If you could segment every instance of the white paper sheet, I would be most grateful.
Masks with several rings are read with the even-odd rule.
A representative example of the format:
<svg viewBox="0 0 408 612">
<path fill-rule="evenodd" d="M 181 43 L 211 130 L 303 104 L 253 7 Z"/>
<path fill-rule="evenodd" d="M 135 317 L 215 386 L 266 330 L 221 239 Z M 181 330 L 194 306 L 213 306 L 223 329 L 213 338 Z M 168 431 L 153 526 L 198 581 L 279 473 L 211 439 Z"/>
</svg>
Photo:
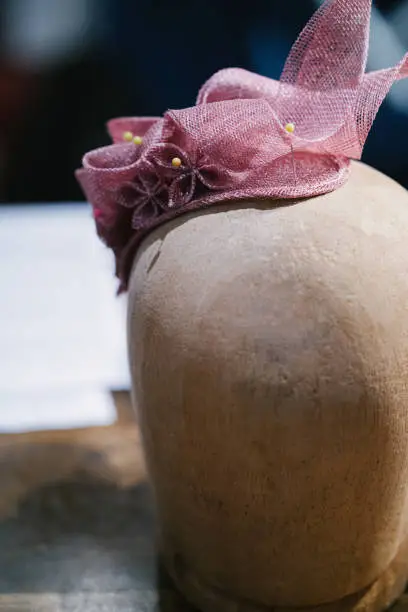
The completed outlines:
<svg viewBox="0 0 408 612">
<path fill-rule="evenodd" d="M 106 390 L 129 387 L 125 335 L 125 305 L 123 300 L 115 297 L 116 281 L 113 275 L 113 262 L 111 253 L 98 241 L 88 205 L 73 205 L 0 207 L 0 430 L 42 429 L 55 426 L 56 420 L 54 399 L 59 396 L 76 397 L 75 405 L 65 402 L 66 415 L 58 422 L 66 427 L 76 427 L 85 424 L 105 424 L 115 419 L 114 409 Z M 31 393 L 33 398 L 32 407 L 29 398 Z"/>
<path fill-rule="evenodd" d="M 75 388 L 71 387 L 65 390 L 55 389 L 51 391 L 37 391 L 31 392 L 25 391 L 1 392 L 1 405 L 13 407 L 9 409 L 0 409 L 0 433 L 15 433 L 27 431 L 46 430 L 57 430 L 97 426 L 110 425 L 115 421 L 116 413 L 113 399 L 111 394 L 94 388 Z"/>
</svg>

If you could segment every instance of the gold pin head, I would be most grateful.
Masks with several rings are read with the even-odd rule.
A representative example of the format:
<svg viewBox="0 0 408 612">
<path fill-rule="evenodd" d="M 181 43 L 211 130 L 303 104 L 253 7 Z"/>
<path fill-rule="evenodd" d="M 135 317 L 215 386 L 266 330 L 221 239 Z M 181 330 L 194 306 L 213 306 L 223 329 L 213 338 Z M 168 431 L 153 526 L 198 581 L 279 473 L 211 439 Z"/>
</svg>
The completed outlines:
<svg viewBox="0 0 408 612">
<path fill-rule="evenodd" d="M 127 142 L 131 142 L 133 140 L 133 136 L 132 132 L 128 131 L 125 131 L 123 134 L 123 140 Z"/>
<path fill-rule="evenodd" d="M 181 166 L 182 162 L 180 158 L 176 157 L 174 157 L 171 162 L 173 167 L 178 168 Z"/>
</svg>

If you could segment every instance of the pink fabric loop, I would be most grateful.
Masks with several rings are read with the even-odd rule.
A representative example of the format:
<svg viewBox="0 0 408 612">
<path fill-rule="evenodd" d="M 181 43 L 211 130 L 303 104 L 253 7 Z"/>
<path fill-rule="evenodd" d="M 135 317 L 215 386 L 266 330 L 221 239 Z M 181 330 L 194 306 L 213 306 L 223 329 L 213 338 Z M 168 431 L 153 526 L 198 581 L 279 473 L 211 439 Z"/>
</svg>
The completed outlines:
<svg viewBox="0 0 408 612">
<path fill-rule="evenodd" d="M 125 132 L 130 132 L 135 136 L 139 136 L 143 137 L 152 125 L 153 125 L 158 121 L 159 117 L 145 117 L 141 118 L 125 117 L 112 119 L 108 122 L 107 127 L 109 133 L 114 143 L 123 143 L 123 136 Z"/>
<path fill-rule="evenodd" d="M 82 167 L 76 175 L 94 209 L 94 216 L 98 233 L 115 254 L 122 291 L 126 288 L 132 260 L 139 243 L 152 229 L 178 215 L 217 203 L 245 198 L 296 199 L 319 195 L 341 187 L 348 178 L 350 158 L 359 159 L 366 139 L 380 105 L 394 81 L 408 76 L 408 54 L 396 67 L 365 74 L 368 46 L 371 0 L 326 0 L 304 28 L 288 56 L 280 82 L 236 68 L 220 70 L 201 87 L 195 107 L 169 111 L 161 118 L 118 118 L 107 123 L 114 145 L 86 153 Z M 140 141 L 123 143 L 125 131 L 140 137 Z"/>
<path fill-rule="evenodd" d="M 361 152 L 376 115 L 383 101 L 394 82 L 402 79 L 408 77 L 408 54 L 406 54 L 399 64 L 394 67 L 365 74 L 362 78 L 358 90 L 355 102 L 354 115 L 356 119 L 358 137 L 361 148 Z"/>
<path fill-rule="evenodd" d="M 355 88 L 364 74 L 368 55 L 369 30 L 372 0 L 326 0 L 316 12 L 304 29 L 293 46 L 285 64 L 280 81 L 287 83 L 295 84 L 299 87 L 316 91 L 338 91 L 351 90 Z"/>
<path fill-rule="evenodd" d="M 240 99 L 263 98 L 275 98 L 279 89 L 279 82 L 263 76 L 254 74 L 246 70 L 238 68 L 228 68 L 215 73 L 202 87 L 197 98 L 197 104 L 201 104 L 229 100 Z"/>
</svg>

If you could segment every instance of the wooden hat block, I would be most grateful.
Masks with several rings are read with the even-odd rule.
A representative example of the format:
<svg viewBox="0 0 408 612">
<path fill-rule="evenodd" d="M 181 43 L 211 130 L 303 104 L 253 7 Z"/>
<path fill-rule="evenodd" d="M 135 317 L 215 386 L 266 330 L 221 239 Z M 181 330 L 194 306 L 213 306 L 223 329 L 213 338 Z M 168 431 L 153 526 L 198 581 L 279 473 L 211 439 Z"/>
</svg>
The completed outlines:
<svg viewBox="0 0 408 612">
<path fill-rule="evenodd" d="M 203 612 L 264 612 L 283 609 L 304 609 L 376 611 L 386 609 L 404 590 L 408 569 L 408 192 L 385 176 L 362 164 L 353 163 L 350 181 L 338 191 L 289 205 L 287 201 L 237 202 L 186 215 L 158 228 L 145 240 L 136 257 L 130 283 L 128 331 L 133 390 L 140 417 L 146 456 L 157 506 L 161 548 L 169 572 L 188 600 Z"/>
</svg>

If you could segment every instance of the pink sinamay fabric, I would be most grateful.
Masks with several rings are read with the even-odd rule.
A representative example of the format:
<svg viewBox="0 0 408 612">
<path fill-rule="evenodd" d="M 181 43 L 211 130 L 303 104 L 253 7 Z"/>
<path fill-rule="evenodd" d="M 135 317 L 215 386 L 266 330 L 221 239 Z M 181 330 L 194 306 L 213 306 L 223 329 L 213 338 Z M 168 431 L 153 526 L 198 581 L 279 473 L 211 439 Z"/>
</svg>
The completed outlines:
<svg viewBox="0 0 408 612">
<path fill-rule="evenodd" d="M 155 227 L 176 216 L 195 209 L 230 200 L 254 198 L 295 199 L 322 194 L 339 188 L 348 178 L 350 159 L 359 159 L 366 139 L 379 107 L 394 81 L 408 76 L 408 53 L 396 67 L 365 74 L 368 47 L 371 0 L 326 0 L 304 28 L 288 56 L 280 82 L 237 68 L 222 70 L 210 78 L 200 90 L 195 107 L 168 111 L 163 118 L 121 118 L 110 121 L 107 126 L 115 144 L 86 153 L 77 177 L 93 208 L 98 234 L 114 252 L 122 291 L 126 289 L 134 254 L 142 239 Z M 138 144 L 123 141 L 126 132 L 139 137 Z M 293 124 L 294 132 L 286 130 L 287 124 Z"/>
</svg>

